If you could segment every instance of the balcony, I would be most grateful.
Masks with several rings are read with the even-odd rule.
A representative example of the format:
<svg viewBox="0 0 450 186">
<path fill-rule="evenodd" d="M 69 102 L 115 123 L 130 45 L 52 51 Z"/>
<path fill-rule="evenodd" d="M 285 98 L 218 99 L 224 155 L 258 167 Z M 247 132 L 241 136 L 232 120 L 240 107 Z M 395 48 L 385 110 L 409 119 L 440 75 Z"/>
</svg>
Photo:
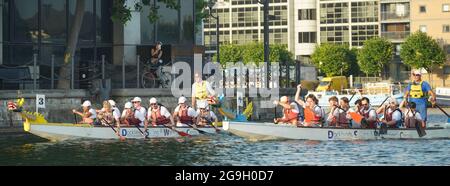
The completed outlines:
<svg viewBox="0 0 450 186">
<path fill-rule="evenodd" d="M 381 21 L 408 21 L 410 17 L 410 12 L 408 11 L 403 14 L 399 14 L 395 12 L 381 12 Z"/>
<path fill-rule="evenodd" d="M 408 36 L 410 35 L 410 31 L 395 31 L 393 32 L 381 32 L 381 37 L 383 37 L 390 40 L 403 40 Z"/>
</svg>

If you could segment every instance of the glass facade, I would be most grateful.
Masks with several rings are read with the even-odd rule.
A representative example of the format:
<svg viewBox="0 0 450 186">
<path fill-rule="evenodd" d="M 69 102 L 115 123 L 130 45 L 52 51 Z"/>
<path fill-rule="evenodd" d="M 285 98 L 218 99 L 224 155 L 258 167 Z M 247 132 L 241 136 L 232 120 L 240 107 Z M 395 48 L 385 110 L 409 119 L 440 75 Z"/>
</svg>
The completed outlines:
<svg viewBox="0 0 450 186">
<path fill-rule="evenodd" d="M 328 2 L 325 0 L 320 0 L 320 42 L 325 43 L 329 42 L 334 43 L 347 44 L 352 47 L 357 47 L 362 46 L 364 41 L 371 38 L 379 35 L 379 22 L 378 18 L 379 14 L 378 1 L 354 1 L 350 0 L 336 3 L 337 2 Z"/>
<path fill-rule="evenodd" d="M 347 23 L 349 22 L 348 13 L 349 9 L 348 7 L 348 3 L 329 3 L 327 4 L 320 4 L 320 24 L 328 24 L 343 23 Z"/>
<path fill-rule="evenodd" d="M 0 25 L 0 41 L 1 45 L 0 52 L 0 70 L 7 68 L 25 68 L 29 72 L 28 68 L 33 65 L 34 54 L 37 58 L 37 67 L 39 72 L 38 83 L 38 88 L 49 88 L 52 62 L 54 62 L 55 77 L 57 76 L 60 67 L 63 63 L 64 55 L 74 20 L 77 0 L 0 0 L 2 17 Z M 194 12 L 194 0 L 179 0 L 180 10 L 167 9 L 165 4 L 159 4 L 158 12 L 160 17 L 156 24 L 151 24 L 147 18 L 148 10 L 144 7 L 138 23 L 140 27 L 140 41 L 130 46 L 123 42 L 123 38 L 128 36 L 121 31 L 126 27 L 116 23 L 111 20 L 113 2 L 109 0 L 85 0 L 84 14 L 78 38 L 77 48 L 74 57 L 77 68 L 76 73 L 81 73 L 83 65 L 93 65 L 97 68 L 102 55 L 106 55 L 106 63 L 115 65 L 121 62 L 122 57 L 126 51 L 124 47 L 134 47 L 138 53 L 126 54 L 132 56 L 139 54 L 140 48 L 152 46 L 156 40 L 164 42 L 163 50 L 171 50 L 175 47 L 190 45 L 189 50 L 192 54 L 192 47 L 194 43 L 194 23 L 195 19 Z M 0 89 L 18 89 L 23 87 L 14 85 L 2 86 L 7 82 L 13 82 L 0 75 Z M 169 58 L 178 55 L 169 53 Z M 95 79 L 99 76 L 93 76 L 86 79 Z M 151 0 L 152 3 L 158 3 L 158 0 Z M 92 73 L 99 72 L 94 69 Z M 179 52 L 186 56 L 187 53 Z M 113 27 L 114 23 L 119 25 Z M 81 80 L 77 78 L 76 82 Z"/>
<path fill-rule="evenodd" d="M 264 31 L 262 29 L 264 24 L 263 11 L 262 5 L 258 4 L 258 2 L 254 0 L 231 0 L 226 2 L 230 2 L 230 4 L 211 10 L 214 16 L 218 15 L 220 23 L 219 25 L 220 29 L 219 34 L 220 44 L 225 44 L 229 43 L 236 44 L 244 44 L 252 42 L 263 42 L 263 35 Z M 273 0 L 269 3 L 283 3 L 281 4 L 270 4 L 269 9 L 269 14 L 274 16 L 272 20 L 270 20 L 269 25 L 271 28 L 269 31 L 269 43 L 275 43 L 288 44 L 288 17 L 287 0 Z M 216 19 L 209 17 L 204 20 L 204 29 L 205 45 L 208 50 L 215 50 L 215 45 L 217 44 L 216 37 Z"/>
</svg>

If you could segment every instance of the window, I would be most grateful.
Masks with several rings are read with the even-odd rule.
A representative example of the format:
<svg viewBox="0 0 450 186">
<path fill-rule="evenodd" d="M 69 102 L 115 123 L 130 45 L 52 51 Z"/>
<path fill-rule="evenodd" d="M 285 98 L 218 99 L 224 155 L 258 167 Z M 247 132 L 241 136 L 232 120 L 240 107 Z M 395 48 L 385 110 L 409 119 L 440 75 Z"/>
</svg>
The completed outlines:
<svg viewBox="0 0 450 186">
<path fill-rule="evenodd" d="M 422 13 L 426 13 L 426 6 L 420 6 L 419 10 L 421 14 Z"/>
<path fill-rule="evenodd" d="M 450 66 L 446 65 L 443 67 L 443 73 L 446 74 L 450 74 Z"/>
<path fill-rule="evenodd" d="M 442 7 L 442 11 L 445 12 L 450 12 L 450 5 L 448 4 L 443 4 Z"/>
<path fill-rule="evenodd" d="M 425 25 L 420 25 L 419 30 L 422 32 L 427 32 L 427 26 Z"/>
<path fill-rule="evenodd" d="M 298 20 L 316 20 L 316 10 L 314 9 L 299 9 L 298 12 Z"/>
<path fill-rule="evenodd" d="M 316 43 L 316 32 L 299 32 L 298 35 L 299 39 L 298 42 L 301 43 Z"/>
<path fill-rule="evenodd" d="M 450 31 L 450 25 L 443 25 L 443 32 L 445 33 L 449 33 Z"/>
</svg>

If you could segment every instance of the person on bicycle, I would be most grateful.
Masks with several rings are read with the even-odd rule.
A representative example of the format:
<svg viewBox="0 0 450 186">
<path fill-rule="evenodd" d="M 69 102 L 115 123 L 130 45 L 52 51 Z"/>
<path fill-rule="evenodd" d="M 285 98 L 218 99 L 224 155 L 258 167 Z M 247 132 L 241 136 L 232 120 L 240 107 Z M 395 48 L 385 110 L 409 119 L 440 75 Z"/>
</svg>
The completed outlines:
<svg viewBox="0 0 450 186">
<path fill-rule="evenodd" d="M 208 82 L 203 80 L 200 74 L 198 72 L 194 74 L 195 81 L 192 86 L 192 107 L 197 107 L 197 106 L 200 102 L 204 102 L 207 106 L 208 104 L 208 98 L 210 98 L 214 96 L 215 94 L 214 90 L 212 88 L 211 84 Z"/>
<path fill-rule="evenodd" d="M 162 63 L 161 58 L 163 53 L 161 48 L 162 44 L 159 40 L 157 43 L 156 41 L 155 47 L 151 49 L 151 64 L 154 65 L 159 64 L 157 63 Z"/>
</svg>

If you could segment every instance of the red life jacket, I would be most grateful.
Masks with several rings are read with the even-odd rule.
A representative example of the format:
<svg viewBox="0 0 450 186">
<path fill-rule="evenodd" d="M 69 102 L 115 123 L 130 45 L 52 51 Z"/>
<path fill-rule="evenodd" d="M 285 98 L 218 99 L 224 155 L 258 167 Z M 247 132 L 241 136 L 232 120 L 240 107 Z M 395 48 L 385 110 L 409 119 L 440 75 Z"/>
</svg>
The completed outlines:
<svg viewBox="0 0 450 186">
<path fill-rule="evenodd" d="M 161 107 L 159 107 L 155 112 L 152 108 L 151 111 L 152 113 L 151 114 L 152 124 L 155 125 L 162 125 L 166 124 L 170 122 L 170 120 L 164 116 L 161 115 Z"/>
<path fill-rule="evenodd" d="M 179 117 L 180 122 L 184 124 L 192 124 L 193 122 L 193 117 L 189 116 L 188 115 L 188 109 L 191 107 L 185 107 L 183 108 L 179 107 L 178 115 Z"/>
<path fill-rule="evenodd" d="M 372 108 L 371 108 L 366 112 L 363 111 L 363 114 L 362 114 L 366 120 L 369 118 L 369 114 L 371 110 L 375 110 Z M 376 121 L 371 121 L 369 122 L 368 120 L 368 126 L 369 124 L 368 128 L 376 128 Z"/>
</svg>

